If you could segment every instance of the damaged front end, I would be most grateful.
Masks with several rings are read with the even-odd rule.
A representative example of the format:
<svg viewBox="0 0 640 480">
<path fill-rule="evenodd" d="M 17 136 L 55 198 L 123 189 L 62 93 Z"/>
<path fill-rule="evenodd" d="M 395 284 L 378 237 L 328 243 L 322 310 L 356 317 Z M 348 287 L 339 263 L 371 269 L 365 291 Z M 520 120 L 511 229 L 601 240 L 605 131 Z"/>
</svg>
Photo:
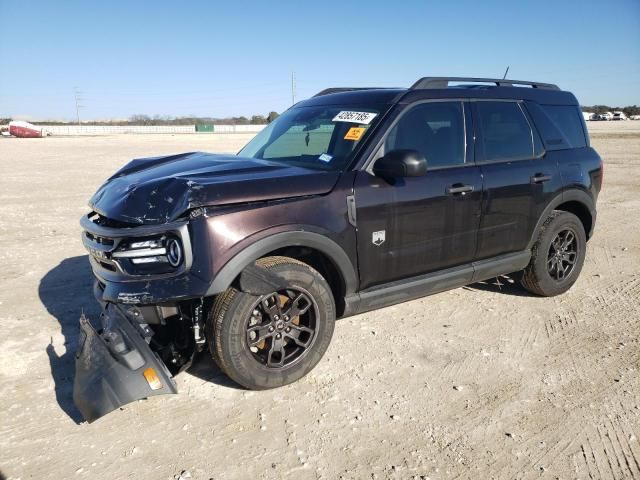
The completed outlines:
<svg viewBox="0 0 640 480">
<path fill-rule="evenodd" d="M 171 374 L 157 354 L 151 350 L 149 343 L 153 334 L 149 327 L 129 318 L 118 305 L 108 304 L 101 316 L 101 326 L 97 331 L 84 315 L 80 318 L 80 335 L 78 349 L 76 356 L 76 368 L 73 397 L 76 405 L 83 416 L 90 423 L 112 411 L 133 401 L 156 395 L 177 393 L 176 384 Z"/>
<path fill-rule="evenodd" d="M 94 295 L 102 307 L 102 313 L 96 325 L 82 315 L 80 322 L 80 336 L 76 359 L 76 369 L 73 398 L 76 405 L 85 419 L 90 422 L 130 402 L 156 395 L 178 393 L 173 375 L 189 367 L 194 355 L 205 346 L 203 313 L 205 292 L 210 282 L 206 280 L 208 260 L 202 262 L 205 267 L 191 270 L 193 255 L 191 238 L 206 234 L 206 229 L 198 221 L 190 222 L 186 220 L 157 226 L 134 226 L 111 221 L 98 214 L 92 213 L 82 218 L 82 241 L 87 250 L 95 278 Z"/>
</svg>

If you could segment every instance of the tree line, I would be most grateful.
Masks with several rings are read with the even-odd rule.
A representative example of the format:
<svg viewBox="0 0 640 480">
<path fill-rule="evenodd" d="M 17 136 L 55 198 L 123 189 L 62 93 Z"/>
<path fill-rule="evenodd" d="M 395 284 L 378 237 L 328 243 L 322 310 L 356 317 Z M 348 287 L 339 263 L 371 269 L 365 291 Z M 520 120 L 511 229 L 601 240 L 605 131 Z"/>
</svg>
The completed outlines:
<svg viewBox="0 0 640 480">
<path fill-rule="evenodd" d="M 631 106 L 621 107 L 613 107 L 605 105 L 595 105 L 593 106 L 581 106 L 582 111 L 590 113 L 603 114 L 607 112 L 622 111 L 627 117 L 631 117 L 633 115 L 640 115 L 640 107 L 635 105 Z"/>
</svg>

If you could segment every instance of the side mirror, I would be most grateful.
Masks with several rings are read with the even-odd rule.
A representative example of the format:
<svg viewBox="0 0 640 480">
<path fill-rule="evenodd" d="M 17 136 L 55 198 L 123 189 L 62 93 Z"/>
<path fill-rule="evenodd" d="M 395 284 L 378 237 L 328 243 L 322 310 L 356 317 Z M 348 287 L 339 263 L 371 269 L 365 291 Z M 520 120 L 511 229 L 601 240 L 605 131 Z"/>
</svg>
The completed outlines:
<svg viewBox="0 0 640 480">
<path fill-rule="evenodd" d="M 422 176 L 426 174 L 427 168 L 427 160 L 422 154 L 415 150 L 397 149 L 387 153 L 381 158 L 376 161 L 373 167 L 373 173 L 377 176 L 384 178 L 411 177 Z"/>
</svg>

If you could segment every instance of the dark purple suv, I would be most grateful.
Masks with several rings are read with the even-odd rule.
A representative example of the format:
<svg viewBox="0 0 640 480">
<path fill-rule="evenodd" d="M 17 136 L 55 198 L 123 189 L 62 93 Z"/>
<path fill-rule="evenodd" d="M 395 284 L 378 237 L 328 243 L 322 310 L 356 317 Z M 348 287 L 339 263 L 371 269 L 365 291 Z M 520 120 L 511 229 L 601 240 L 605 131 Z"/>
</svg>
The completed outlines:
<svg viewBox="0 0 640 480">
<path fill-rule="evenodd" d="M 96 326 L 83 316 L 73 399 L 89 422 L 128 402 L 153 395 L 177 392 L 173 376 L 189 366 L 195 354 L 207 348 L 221 369 L 244 388 L 265 389 L 284 385 L 303 377 L 318 363 L 331 341 L 335 319 L 509 273 L 525 288 L 536 295 L 551 296 L 566 292 L 578 278 L 596 218 L 596 199 L 602 183 L 602 160 L 591 147 L 577 99 L 554 85 L 510 80 L 452 78 L 422 78 L 409 89 L 328 89 L 294 106 L 269 125 L 235 156 L 194 153 L 134 160 L 109 179 L 90 200 L 91 213 L 82 218 L 83 238 L 96 279 L 95 294 L 105 310 Z"/>
</svg>

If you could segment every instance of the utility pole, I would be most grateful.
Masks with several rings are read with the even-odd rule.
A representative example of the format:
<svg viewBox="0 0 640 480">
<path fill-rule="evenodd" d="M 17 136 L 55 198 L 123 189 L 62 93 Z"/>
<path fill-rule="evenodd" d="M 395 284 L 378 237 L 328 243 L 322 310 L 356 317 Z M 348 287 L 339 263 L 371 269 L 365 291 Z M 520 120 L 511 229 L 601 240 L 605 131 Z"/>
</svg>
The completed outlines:
<svg viewBox="0 0 640 480">
<path fill-rule="evenodd" d="M 80 119 L 79 112 L 80 108 L 84 108 L 84 105 L 81 103 L 83 99 L 82 96 L 82 92 L 77 88 L 79 87 L 74 87 L 74 93 L 76 112 L 77 120 L 77 124 L 80 125 Z"/>
<path fill-rule="evenodd" d="M 296 89 L 295 80 L 295 73 L 293 70 L 291 73 L 291 89 L 292 105 L 295 104 L 295 87 Z"/>
</svg>

